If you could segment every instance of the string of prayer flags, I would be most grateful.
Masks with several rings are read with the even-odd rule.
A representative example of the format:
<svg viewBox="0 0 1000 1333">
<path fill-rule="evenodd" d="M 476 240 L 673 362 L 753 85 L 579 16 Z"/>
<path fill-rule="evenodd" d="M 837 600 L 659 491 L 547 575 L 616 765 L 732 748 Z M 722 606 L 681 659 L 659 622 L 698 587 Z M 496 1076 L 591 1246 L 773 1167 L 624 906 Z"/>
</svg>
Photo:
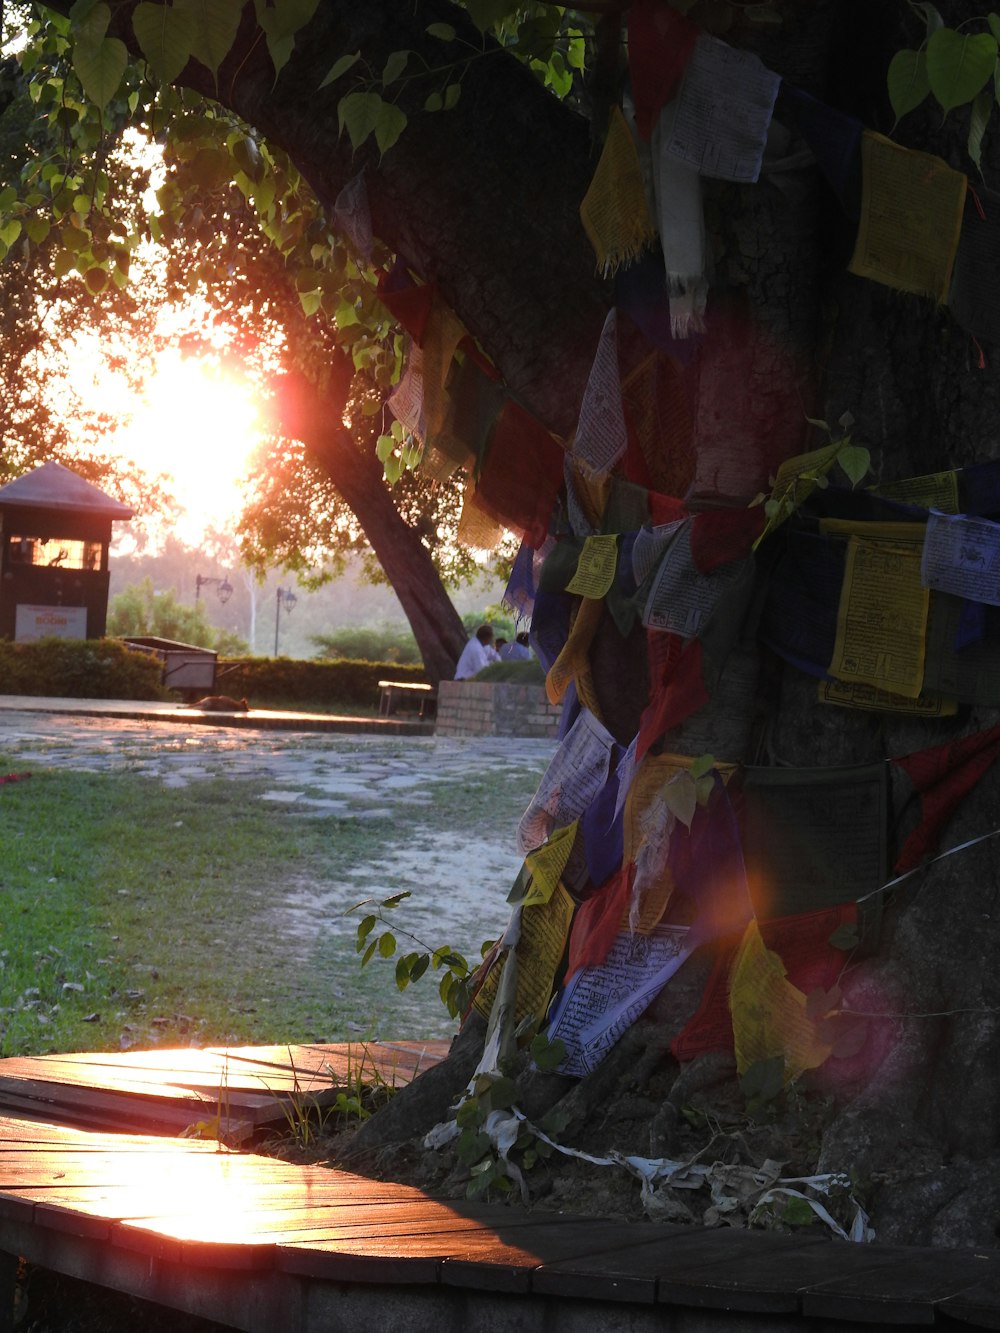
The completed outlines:
<svg viewBox="0 0 1000 1333">
<path fill-rule="evenodd" d="M 579 828 L 579 821 L 575 821 L 567 827 L 555 830 L 547 842 L 525 857 L 525 866 L 531 877 L 528 890 L 522 901 L 522 906 L 526 908 L 548 902 L 558 886 L 573 848 Z"/>
<path fill-rule="evenodd" d="M 936 853 L 943 830 L 960 803 L 989 770 L 1000 754 L 1000 726 L 937 746 L 893 759 L 893 763 L 906 774 L 920 799 L 920 822 L 904 843 L 893 870 L 898 875 L 917 867 L 923 860 Z"/>
<path fill-rule="evenodd" d="M 606 139 L 593 177 L 580 207 L 581 222 L 595 253 L 598 272 L 606 277 L 634 259 L 656 239 L 656 230 L 650 216 L 640 163 L 634 140 L 621 109 L 615 105 L 611 112 Z"/>
<path fill-rule="evenodd" d="M 517 838 L 519 850 L 526 854 L 546 841 L 553 829 L 570 824 L 585 812 L 607 780 L 614 739 L 603 725 L 592 713 L 583 709 L 553 757 L 518 826 Z"/>
<path fill-rule="evenodd" d="M 664 106 L 654 128 L 650 148 L 650 166 L 653 182 L 656 219 L 664 261 L 669 308 L 671 339 L 680 340 L 704 331 L 704 318 L 707 302 L 706 247 L 701 182 L 697 168 L 680 160 L 668 150 L 678 113 L 678 100 Z"/>
<path fill-rule="evenodd" d="M 920 579 L 920 559 L 924 525 L 900 524 L 870 525 L 871 536 L 849 535 L 844 576 L 837 616 L 837 635 L 829 673 L 837 679 L 862 683 L 915 699 L 923 686 L 929 594 Z M 827 527 L 838 521 L 825 520 Z"/>
<path fill-rule="evenodd" d="M 624 454 L 627 443 L 618 359 L 617 312 L 613 306 L 607 314 L 582 400 L 571 455 L 579 470 L 598 478 L 604 478 Z"/>
<path fill-rule="evenodd" d="M 818 1022 L 808 1014 L 806 996 L 788 980 L 784 964 L 776 953 L 764 944 L 757 920 L 750 920 L 733 963 L 729 989 L 737 1070 L 741 1076 L 755 1064 L 781 1056 L 784 1060 L 784 1082 L 786 1086 L 807 1069 L 816 1068 L 828 1058 L 832 1050 L 832 1042 L 821 1040 Z"/>
<path fill-rule="evenodd" d="M 627 1029 L 637 1020 L 684 963 L 695 946 L 690 928 L 671 924 L 658 927 L 648 935 L 619 933 L 602 965 L 581 968 L 563 988 L 552 1007 L 546 1030 L 549 1041 L 562 1040 L 568 1052 L 558 1072 L 581 1078 L 595 1070 Z"/>
<path fill-rule="evenodd" d="M 766 947 L 781 958 L 790 982 L 807 996 L 818 988 L 828 992 L 836 983 L 845 964 L 845 952 L 830 941 L 857 921 L 857 907 L 853 903 L 759 923 L 761 936 Z M 687 1061 L 711 1051 L 731 1051 L 733 1047 L 733 1027 L 728 994 L 729 979 L 739 940 L 731 939 L 723 943 L 695 1014 L 671 1042 L 671 1052 L 678 1061 Z"/>
<path fill-rule="evenodd" d="M 507 397 L 496 418 L 479 471 L 476 488 L 477 503 L 508 529 L 522 533 L 533 548 L 541 547 L 547 536 L 550 517 L 563 481 L 564 453 L 551 434 L 532 416 L 511 399 Z"/>
<path fill-rule="evenodd" d="M 810 769 L 783 767 L 747 767 L 744 771 L 742 794 L 743 850 L 754 911 L 760 920 L 785 917 L 852 902 L 878 889 L 885 882 L 887 865 L 888 779 L 885 763 Z"/>
<path fill-rule="evenodd" d="M 985 518 L 931 513 L 928 518 L 921 562 L 921 580 L 925 587 L 988 605 L 1000 606 L 1000 525 Z"/>
<path fill-rule="evenodd" d="M 781 77 L 766 68 L 754 53 L 734 48 L 707 34 L 700 35 L 684 73 L 677 102 L 677 110 L 665 148 L 668 153 L 708 177 L 743 183 L 758 181 L 767 137 Z"/>
<path fill-rule="evenodd" d="M 345 184 L 339 193 L 334 204 L 332 219 L 334 225 L 351 243 L 357 253 L 366 260 L 371 258 L 374 242 L 367 188 L 363 170 Z"/>
<path fill-rule="evenodd" d="M 833 189 L 846 216 L 857 221 L 860 214 L 861 198 L 861 157 L 860 148 L 863 126 L 860 121 L 819 101 L 786 81 L 782 85 L 779 111 L 789 113 L 788 118 L 811 149 L 821 171 Z"/>
<path fill-rule="evenodd" d="M 993 342 L 1000 341 L 1000 195 L 979 184 L 968 192 L 948 303 L 956 321 L 977 338 Z"/>
<path fill-rule="evenodd" d="M 641 137 L 646 140 L 650 138 L 656 118 L 663 105 L 673 98 L 686 66 L 700 34 L 700 28 L 696 23 L 662 0 L 633 0 L 628 9 L 627 25 L 629 78 L 636 128 Z"/>
<path fill-rule="evenodd" d="M 942 303 L 948 299 L 953 265 L 960 236 L 967 183 L 966 177 L 935 156 L 904 148 L 867 129 L 862 136 L 862 207 L 854 254 L 848 267 L 853 274 Z"/>
<path fill-rule="evenodd" d="M 564 953 L 575 906 L 571 897 L 562 885 L 557 885 L 549 900 L 521 914 L 520 934 L 515 946 L 517 972 L 514 1011 L 515 1026 L 532 1020 L 536 1026 L 541 1023 L 552 994 L 556 973 Z M 503 967 L 502 957 L 490 970 L 474 1001 L 475 1008 L 484 1016 L 489 1016 L 496 998 Z"/>
</svg>

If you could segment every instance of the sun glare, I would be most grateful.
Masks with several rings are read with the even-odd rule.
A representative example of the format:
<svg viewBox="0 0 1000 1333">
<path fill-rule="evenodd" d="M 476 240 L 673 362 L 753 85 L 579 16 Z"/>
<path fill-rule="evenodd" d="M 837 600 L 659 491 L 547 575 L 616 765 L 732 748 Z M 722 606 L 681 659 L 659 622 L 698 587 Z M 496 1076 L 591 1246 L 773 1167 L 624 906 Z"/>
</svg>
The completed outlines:
<svg viewBox="0 0 1000 1333">
<path fill-rule="evenodd" d="M 146 472 L 166 474 L 176 499 L 185 511 L 174 531 L 191 544 L 197 544 L 208 526 L 230 530 L 240 504 L 240 485 L 246 473 L 250 456 L 259 442 L 260 422 L 252 388 L 209 362 L 183 358 L 179 352 L 166 352 L 159 358 L 155 374 L 148 383 L 126 426 L 119 432 L 115 447 L 122 456 L 133 458 Z"/>
</svg>

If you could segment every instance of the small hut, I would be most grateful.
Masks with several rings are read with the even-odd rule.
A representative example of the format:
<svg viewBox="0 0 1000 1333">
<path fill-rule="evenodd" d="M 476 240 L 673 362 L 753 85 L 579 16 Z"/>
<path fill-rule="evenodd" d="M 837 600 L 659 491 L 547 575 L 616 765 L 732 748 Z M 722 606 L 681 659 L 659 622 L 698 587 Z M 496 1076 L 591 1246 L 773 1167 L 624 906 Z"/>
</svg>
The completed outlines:
<svg viewBox="0 0 1000 1333">
<path fill-rule="evenodd" d="M 105 634 L 109 588 L 108 554 L 113 521 L 130 519 L 134 512 L 58 462 L 49 461 L 0 488 L 0 637 L 25 642 L 49 636 L 78 639 L 97 639 Z"/>
</svg>

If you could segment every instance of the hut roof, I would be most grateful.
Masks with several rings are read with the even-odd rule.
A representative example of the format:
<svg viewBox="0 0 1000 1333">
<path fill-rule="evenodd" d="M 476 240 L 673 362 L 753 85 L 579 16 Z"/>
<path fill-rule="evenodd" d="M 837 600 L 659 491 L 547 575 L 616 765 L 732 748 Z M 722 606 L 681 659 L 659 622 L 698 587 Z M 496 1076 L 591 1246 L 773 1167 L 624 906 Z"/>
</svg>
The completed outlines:
<svg viewBox="0 0 1000 1333">
<path fill-rule="evenodd" d="M 56 461 L 48 461 L 0 488 L 0 506 L 13 506 L 68 510 L 98 514 L 115 519 L 127 519 L 133 516 L 132 509 L 109 496 L 97 487 Z"/>
</svg>

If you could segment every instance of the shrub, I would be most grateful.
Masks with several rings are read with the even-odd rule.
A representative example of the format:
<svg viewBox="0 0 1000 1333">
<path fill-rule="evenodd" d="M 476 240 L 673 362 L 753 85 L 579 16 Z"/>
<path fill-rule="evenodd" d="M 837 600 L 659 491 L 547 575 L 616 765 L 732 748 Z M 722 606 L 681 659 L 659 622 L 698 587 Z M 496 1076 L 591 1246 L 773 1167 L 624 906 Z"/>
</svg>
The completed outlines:
<svg viewBox="0 0 1000 1333">
<path fill-rule="evenodd" d="M 412 633 L 385 626 L 369 627 L 346 627 L 326 634 L 312 636 L 311 642 L 317 647 L 317 657 L 323 660 L 357 660 L 370 662 L 419 664 L 421 660 L 417 643 Z"/>
<path fill-rule="evenodd" d="M 159 660 L 112 639 L 80 640 L 45 638 L 29 644 L 0 640 L 0 693 L 55 697 L 165 700 L 174 697 L 161 684 L 162 665 Z"/>
<path fill-rule="evenodd" d="M 427 682 L 427 676 L 423 666 L 388 662 L 294 660 L 285 658 L 245 658 L 220 661 L 217 674 L 218 688 L 235 697 L 247 697 L 255 707 L 270 702 L 278 703 L 347 704 L 375 708 L 379 700 L 378 680 L 389 678 L 402 681 Z"/>
</svg>

